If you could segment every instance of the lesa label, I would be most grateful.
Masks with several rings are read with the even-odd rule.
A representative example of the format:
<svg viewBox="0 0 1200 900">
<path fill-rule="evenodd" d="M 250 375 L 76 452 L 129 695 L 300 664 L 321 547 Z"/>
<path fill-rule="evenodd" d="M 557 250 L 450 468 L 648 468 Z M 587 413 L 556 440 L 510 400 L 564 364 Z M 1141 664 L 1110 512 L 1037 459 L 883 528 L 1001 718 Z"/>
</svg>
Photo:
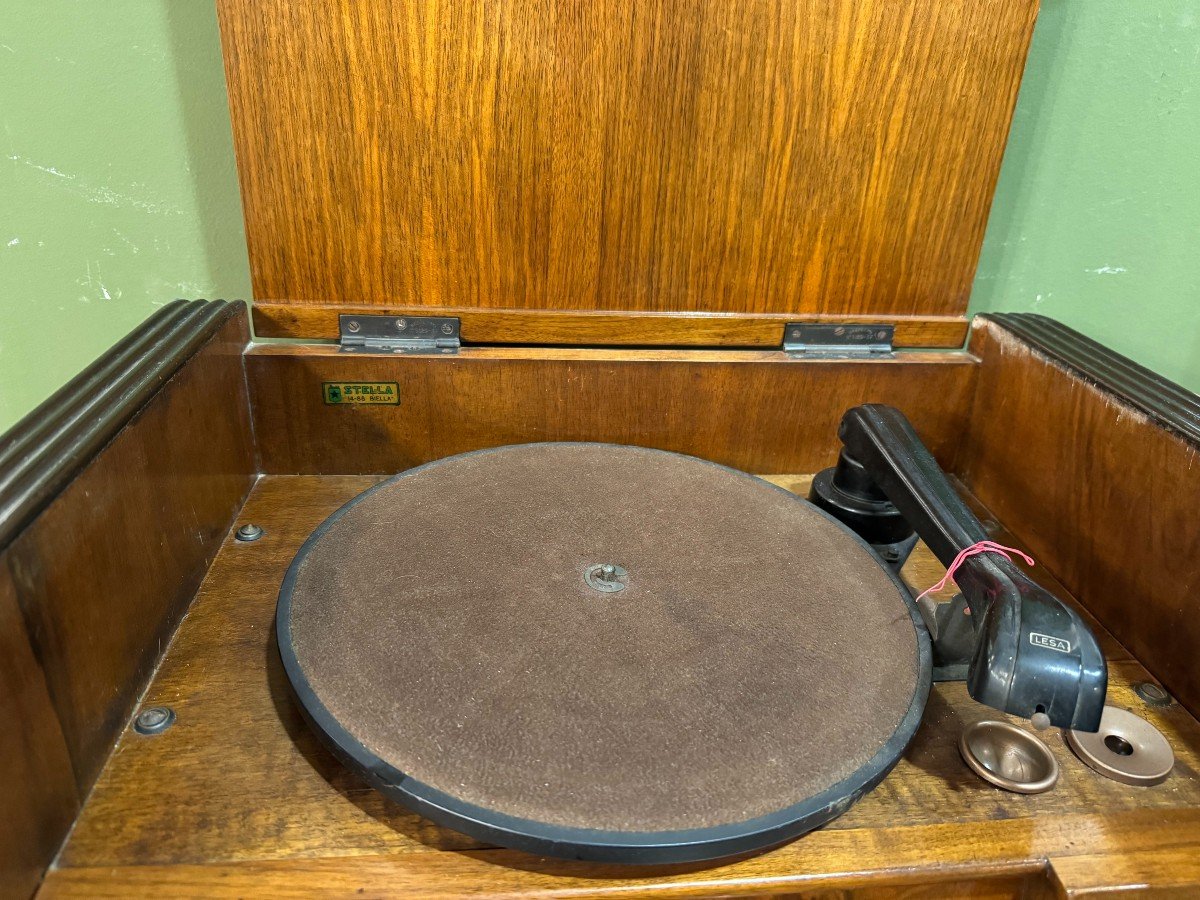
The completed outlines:
<svg viewBox="0 0 1200 900">
<path fill-rule="evenodd" d="M 323 382 L 322 387 L 323 400 L 326 405 L 345 405 L 350 406 L 373 405 L 399 405 L 399 392 L 398 383 L 392 382 Z"/>
<path fill-rule="evenodd" d="M 1031 644 L 1060 652 L 1069 654 L 1071 651 L 1071 646 L 1070 642 L 1064 639 L 1052 636 L 1034 632 L 1030 632 L 1029 639 Z"/>
</svg>

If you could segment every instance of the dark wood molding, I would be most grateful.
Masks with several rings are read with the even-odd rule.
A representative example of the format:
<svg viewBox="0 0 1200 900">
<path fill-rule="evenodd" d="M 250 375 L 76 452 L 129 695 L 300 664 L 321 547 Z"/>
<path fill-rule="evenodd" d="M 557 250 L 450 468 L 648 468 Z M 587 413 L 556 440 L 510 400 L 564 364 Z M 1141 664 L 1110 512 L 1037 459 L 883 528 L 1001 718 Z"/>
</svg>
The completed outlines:
<svg viewBox="0 0 1200 900">
<path fill-rule="evenodd" d="M 1077 377 L 1088 381 L 1127 404 L 1143 412 L 1159 425 L 1172 431 L 1200 446 L 1200 396 L 1069 327 L 1045 316 L 1025 313 L 1000 313 L 981 316 L 981 321 L 991 321 L 1020 338 L 1038 353 L 1053 361 Z"/>
<path fill-rule="evenodd" d="M 163 307 L 0 437 L 0 551 L 68 484 L 205 342 L 211 339 L 231 317 L 245 313 L 244 302 L 177 300 Z"/>
<path fill-rule="evenodd" d="M 981 360 L 975 404 L 963 444 L 960 465 L 964 482 L 995 515 L 1026 542 L 1034 554 L 1193 714 L 1200 715 L 1200 623 L 1194 601 L 1200 590 L 1200 522 L 1195 508 L 1200 489 L 1200 402 L 1194 394 L 1056 322 L 1040 316 L 1005 314 L 976 319 L 970 347 Z"/>
<path fill-rule="evenodd" d="M 27 896 L 65 836 L 80 800 L 88 793 L 257 475 L 243 358 L 249 334 L 245 304 L 197 301 L 165 307 L 0 439 L 0 653 L 0 710 L 12 734 L 0 740 L 0 769 L 25 784 L 0 796 L 0 896 Z"/>
</svg>

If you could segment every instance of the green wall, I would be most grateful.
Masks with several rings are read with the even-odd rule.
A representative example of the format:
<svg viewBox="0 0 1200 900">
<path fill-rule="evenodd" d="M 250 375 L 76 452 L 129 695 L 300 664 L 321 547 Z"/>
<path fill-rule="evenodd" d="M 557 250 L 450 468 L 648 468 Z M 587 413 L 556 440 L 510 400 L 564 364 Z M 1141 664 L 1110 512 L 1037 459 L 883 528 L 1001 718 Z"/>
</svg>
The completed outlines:
<svg viewBox="0 0 1200 900">
<path fill-rule="evenodd" d="M 1043 0 L 972 296 L 971 311 L 1031 311 L 1054 317 L 1196 391 L 1200 391 L 1200 0 Z"/>
<path fill-rule="evenodd" d="M 1 432 L 162 303 L 177 297 L 249 296 L 249 281 L 213 0 L 49 0 L 0 4 L 0 410 Z M 1200 0 L 1044 0 L 975 284 L 971 311 L 1029 310 L 1054 316 L 1196 390 L 1200 390 Z"/>
<path fill-rule="evenodd" d="M 177 297 L 249 297 L 249 277 L 213 0 L 5 0 L 0 3 L 0 379 L 0 433 L 159 306 Z"/>
</svg>

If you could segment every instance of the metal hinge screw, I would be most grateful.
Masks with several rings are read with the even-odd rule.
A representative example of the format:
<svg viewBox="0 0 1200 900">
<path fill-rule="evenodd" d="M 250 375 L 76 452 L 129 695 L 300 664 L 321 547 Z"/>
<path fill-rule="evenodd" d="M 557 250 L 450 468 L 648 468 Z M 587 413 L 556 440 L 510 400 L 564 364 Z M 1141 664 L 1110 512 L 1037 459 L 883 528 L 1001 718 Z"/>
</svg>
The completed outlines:
<svg viewBox="0 0 1200 900">
<path fill-rule="evenodd" d="M 239 528 L 235 534 L 235 540 L 242 542 L 251 542 L 256 541 L 262 537 L 264 533 L 263 529 L 255 524 L 247 523 Z"/>
<path fill-rule="evenodd" d="M 360 331 L 361 327 L 360 322 L 352 320 L 347 323 L 347 330 L 353 333 L 356 333 Z"/>
<path fill-rule="evenodd" d="M 1156 707 L 1165 707 L 1171 705 L 1172 697 L 1159 685 L 1149 682 L 1143 682 L 1134 685 L 1134 692 L 1148 705 Z"/>
<path fill-rule="evenodd" d="M 176 717 L 175 713 L 171 708 L 162 706 L 144 708 L 137 716 L 134 723 L 134 730 L 143 735 L 151 735 L 163 732 L 173 724 Z"/>
</svg>

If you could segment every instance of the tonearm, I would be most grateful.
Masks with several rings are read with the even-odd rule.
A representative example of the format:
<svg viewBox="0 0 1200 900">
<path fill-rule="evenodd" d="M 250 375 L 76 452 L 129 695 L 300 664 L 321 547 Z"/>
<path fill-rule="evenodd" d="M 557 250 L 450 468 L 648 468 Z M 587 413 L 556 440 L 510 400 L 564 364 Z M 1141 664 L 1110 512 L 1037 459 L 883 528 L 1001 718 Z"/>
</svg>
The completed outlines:
<svg viewBox="0 0 1200 900">
<path fill-rule="evenodd" d="M 951 672 L 956 662 L 964 669 L 969 694 L 978 702 L 1044 724 L 1092 732 L 1098 729 L 1106 693 L 1107 666 L 1093 634 L 1077 613 L 1032 580 L 1004 555 L 987 551 L 963 559 L 953 576 L 962 594 L 951 604 L 921 603 L 922 612 L 933 638 L 935 664 Z M 856 531 L 897 568 L 918 535 L 944 565 L 949 566 L 962 551 L 990 538 L 986 530 L 965 504 L 905 416 L 894 407 L 868 403 L 846 411 L 838 431 L 843 447 L 836 467 L 822 471 L 814 480 L 809 499 Z"/>
</svg>

